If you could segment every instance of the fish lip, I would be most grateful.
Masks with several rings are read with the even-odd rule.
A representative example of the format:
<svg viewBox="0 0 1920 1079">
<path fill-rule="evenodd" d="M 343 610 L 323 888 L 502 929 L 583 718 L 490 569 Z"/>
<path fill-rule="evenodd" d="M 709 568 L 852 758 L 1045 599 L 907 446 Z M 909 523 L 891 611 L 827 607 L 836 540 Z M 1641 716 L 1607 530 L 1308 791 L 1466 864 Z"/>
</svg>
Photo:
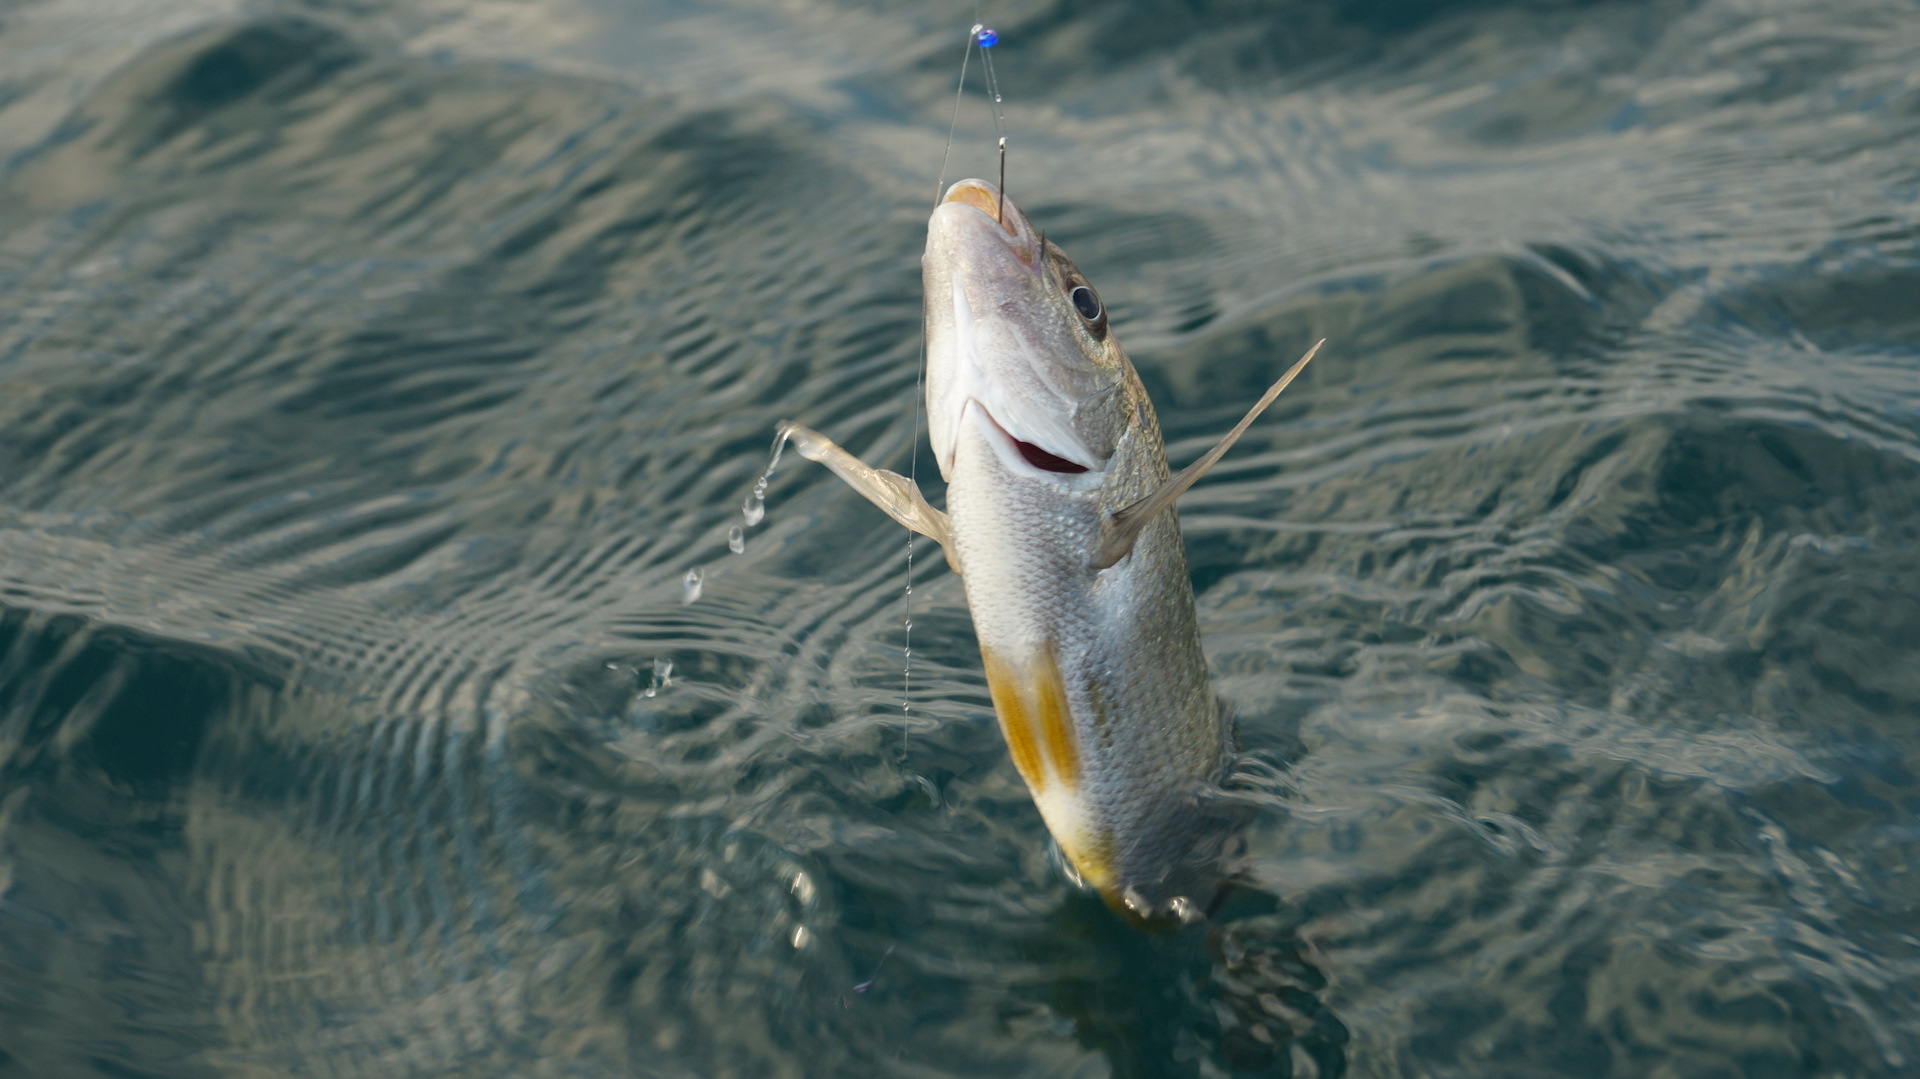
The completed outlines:
<svg viewBox="0 0 1920 1079">
<path fill-rule="evenodd" d="M 996 226 L 992 231 L 1000 235 L 1022 264 L 1034 272 L 1039 273 L 1042 253 L 1038 235 L 1017 205 L 1005 200 L 1000 190 L 988 182 L 975 179 L 963 179 L 952 184 L 943 195 L 934 213 L 977 215 Z"/>
</svg>

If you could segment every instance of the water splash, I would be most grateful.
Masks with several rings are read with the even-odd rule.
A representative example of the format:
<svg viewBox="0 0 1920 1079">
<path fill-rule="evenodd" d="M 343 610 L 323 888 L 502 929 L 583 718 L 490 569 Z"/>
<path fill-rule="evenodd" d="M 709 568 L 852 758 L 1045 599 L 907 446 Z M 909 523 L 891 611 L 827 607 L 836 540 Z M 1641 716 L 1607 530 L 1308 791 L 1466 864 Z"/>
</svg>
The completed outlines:
<svg viewBox="0 0 1920 1079">
<path fill-rule="evenodd" d="M 770 454 L 769 461 L 748 495 L 743 499 L 741 511 L 745 527 L 754 527 L 761 523 L 765 516 L 765 495 L 771 478 L 780 460 L 789 436 L 783 428 L 777 432 Z M 736 526 L 729 534 L 729 546 L 736 554 L 744 551 L 744 529 Z"/>
<path fill-rule="evenodd" d="M 650 698 L 655 697 L 662 690 L 671 687 L 671 676 L 673 668 L 673 661 L 667 657 L 656 657 L 653 662 L 653 679 L 644 691 L 644 696 Z"/>
</svg>

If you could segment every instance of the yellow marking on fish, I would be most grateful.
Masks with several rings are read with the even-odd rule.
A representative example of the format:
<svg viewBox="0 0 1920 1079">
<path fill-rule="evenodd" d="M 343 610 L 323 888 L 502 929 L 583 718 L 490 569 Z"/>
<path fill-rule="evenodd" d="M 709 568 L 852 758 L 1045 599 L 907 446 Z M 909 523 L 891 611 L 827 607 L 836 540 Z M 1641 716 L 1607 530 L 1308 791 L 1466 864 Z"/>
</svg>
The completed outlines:
<svg viewBox="0 0 1920 1079">
<path fill-rule="evenodd" d="M 1075 790 L 1080 776 L 1078 742 L 1066 689 L 1054 648 L 1050 642 L 1031 652 L 1029 661 L 1020 666 L 983 647 L 983 663 L 995 709 L 1015 765 L 1034 793 L 1035 800 L 1064 853 L 1084 882 L 1096 889 L 1116 910 L 1125 910 L 1119 893 L 1114 838 L 1101 823 L 1088 818 Z"/>
<path fill-rule="evenodd" d="M 1022 680 L 994 653 L 983 648 L 982 657 L 990 694 L 1015 766 L 1032 790 L 1037 793 L 1045 790 L 1045 776 L 1041 765 L 1040 754 L 1028 708 Z"/>
<path fill-rule="evenodd" d="M 1050 641 L 1040 652 L 1035 667 L 1039 720 L 1053 772 L 1068 789 L 1076 788 L 1079 775 L 1077 744 L 1063 679 L 1053 647 Z"/>
<path fill-rule="evenodd" d="M 1081 818 L 1073 826 L 1053 829 L 1062 854 L 1071 863 L 1081 882 L 1095 890 L 1109 908 L 1124 916 L 1129 915 L 1129 909 L 1121 890 L 1113 835 L 1103 827 Z"/>
<path fill-rule="evenodd" d="M 1065 851 L 1084 881 L 1105 896 L 1114 893 L 1114 875 L 1111 859 L 1111 842 L 1103 837 L 1090 846 L 1076 844 L 1074 849 Z"/>
</svg>

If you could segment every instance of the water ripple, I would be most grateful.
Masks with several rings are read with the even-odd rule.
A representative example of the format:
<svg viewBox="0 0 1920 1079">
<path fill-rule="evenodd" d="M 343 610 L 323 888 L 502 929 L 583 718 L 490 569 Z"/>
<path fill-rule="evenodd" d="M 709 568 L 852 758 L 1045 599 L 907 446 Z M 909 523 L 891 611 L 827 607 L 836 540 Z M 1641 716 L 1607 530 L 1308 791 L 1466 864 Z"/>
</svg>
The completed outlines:
<svg viewBox="0 0 1920 1079">
<path fill-rule="evenodd" d="M 11 14 L 0 35 L 0 1031 L 0 1060 L 49 1074 L 1448 1074 L 1901 1074 L 1920 1051 L 1920 953 L 1913 925 L 1920 619 L 1910 555 L 1920 528 L 1920 216 L 1910 147 L 1920 119 L 1920 36 L 1899 4 L 1548 5 L 1031 8 L 1002 20 L 1015 192 L 1108 296 L 1179 463 L 1198 455 L 1289 360 L 1322 335 L 1328 349 L 1182 506 L 1209 659 L 1249 752 L 1230 798 L 1252 813 L 1237 858 L 1247 882 L 1207 932 L 1141 936 L 1066 881 L 994 727 L 959 583 L 923 543 L 916 554 L 912 685 L 902 684 L 903 536 L 822 471 L 789 459 L 771 478 L 764 521 L 740 525 L 776 419 L 794 415 L 893 468 L 912 452 L 920 231 L 950 107 L 956 27 L 933 9 L 438 4 L 124 10 L 101 0 L 59 0 Z M 992 171 L 986 112 L 970 109 L 949 176 Z"/>
</svg>

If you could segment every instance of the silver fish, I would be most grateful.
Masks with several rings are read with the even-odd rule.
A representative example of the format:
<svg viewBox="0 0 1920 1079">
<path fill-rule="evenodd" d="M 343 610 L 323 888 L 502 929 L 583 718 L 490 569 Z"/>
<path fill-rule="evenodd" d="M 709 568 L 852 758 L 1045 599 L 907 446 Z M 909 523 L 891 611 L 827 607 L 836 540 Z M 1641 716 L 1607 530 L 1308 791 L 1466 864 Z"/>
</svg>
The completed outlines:
<svg viewBox="0 0 1920 1079">
<path fill-rule="evenodd" d="M 1156 416 L 1137 374 L 1110 329 L 1100 297 L 1062 250 L 1039 235 L 1016 205 L 983 180 L 954 183 L 931 216 L 923 261 L 929 436 L 947 488 L 947 512 L 933 508 L 908 478 L 870 466 L 811 429 L 786 420 L 781 428 L 802 455 L 825 465 L 896 520 L 938 542 L 963 580 L 992 700 L 1011 756 L 1068 863 L 1115 908 L 1146 919 L 1168 911 L 1190 918 L 1216 880 L 1210 815 L 1201 809 L 1202 794 L 1225 778 L 1233 751 L 1230 723 L 1209 682 L 1174 501 L 1206 472 L 1311 359 L 1318 344 L 1285 373 L 1214 448 L 1176 476 L 1170 475 Z"/>
</svg>

